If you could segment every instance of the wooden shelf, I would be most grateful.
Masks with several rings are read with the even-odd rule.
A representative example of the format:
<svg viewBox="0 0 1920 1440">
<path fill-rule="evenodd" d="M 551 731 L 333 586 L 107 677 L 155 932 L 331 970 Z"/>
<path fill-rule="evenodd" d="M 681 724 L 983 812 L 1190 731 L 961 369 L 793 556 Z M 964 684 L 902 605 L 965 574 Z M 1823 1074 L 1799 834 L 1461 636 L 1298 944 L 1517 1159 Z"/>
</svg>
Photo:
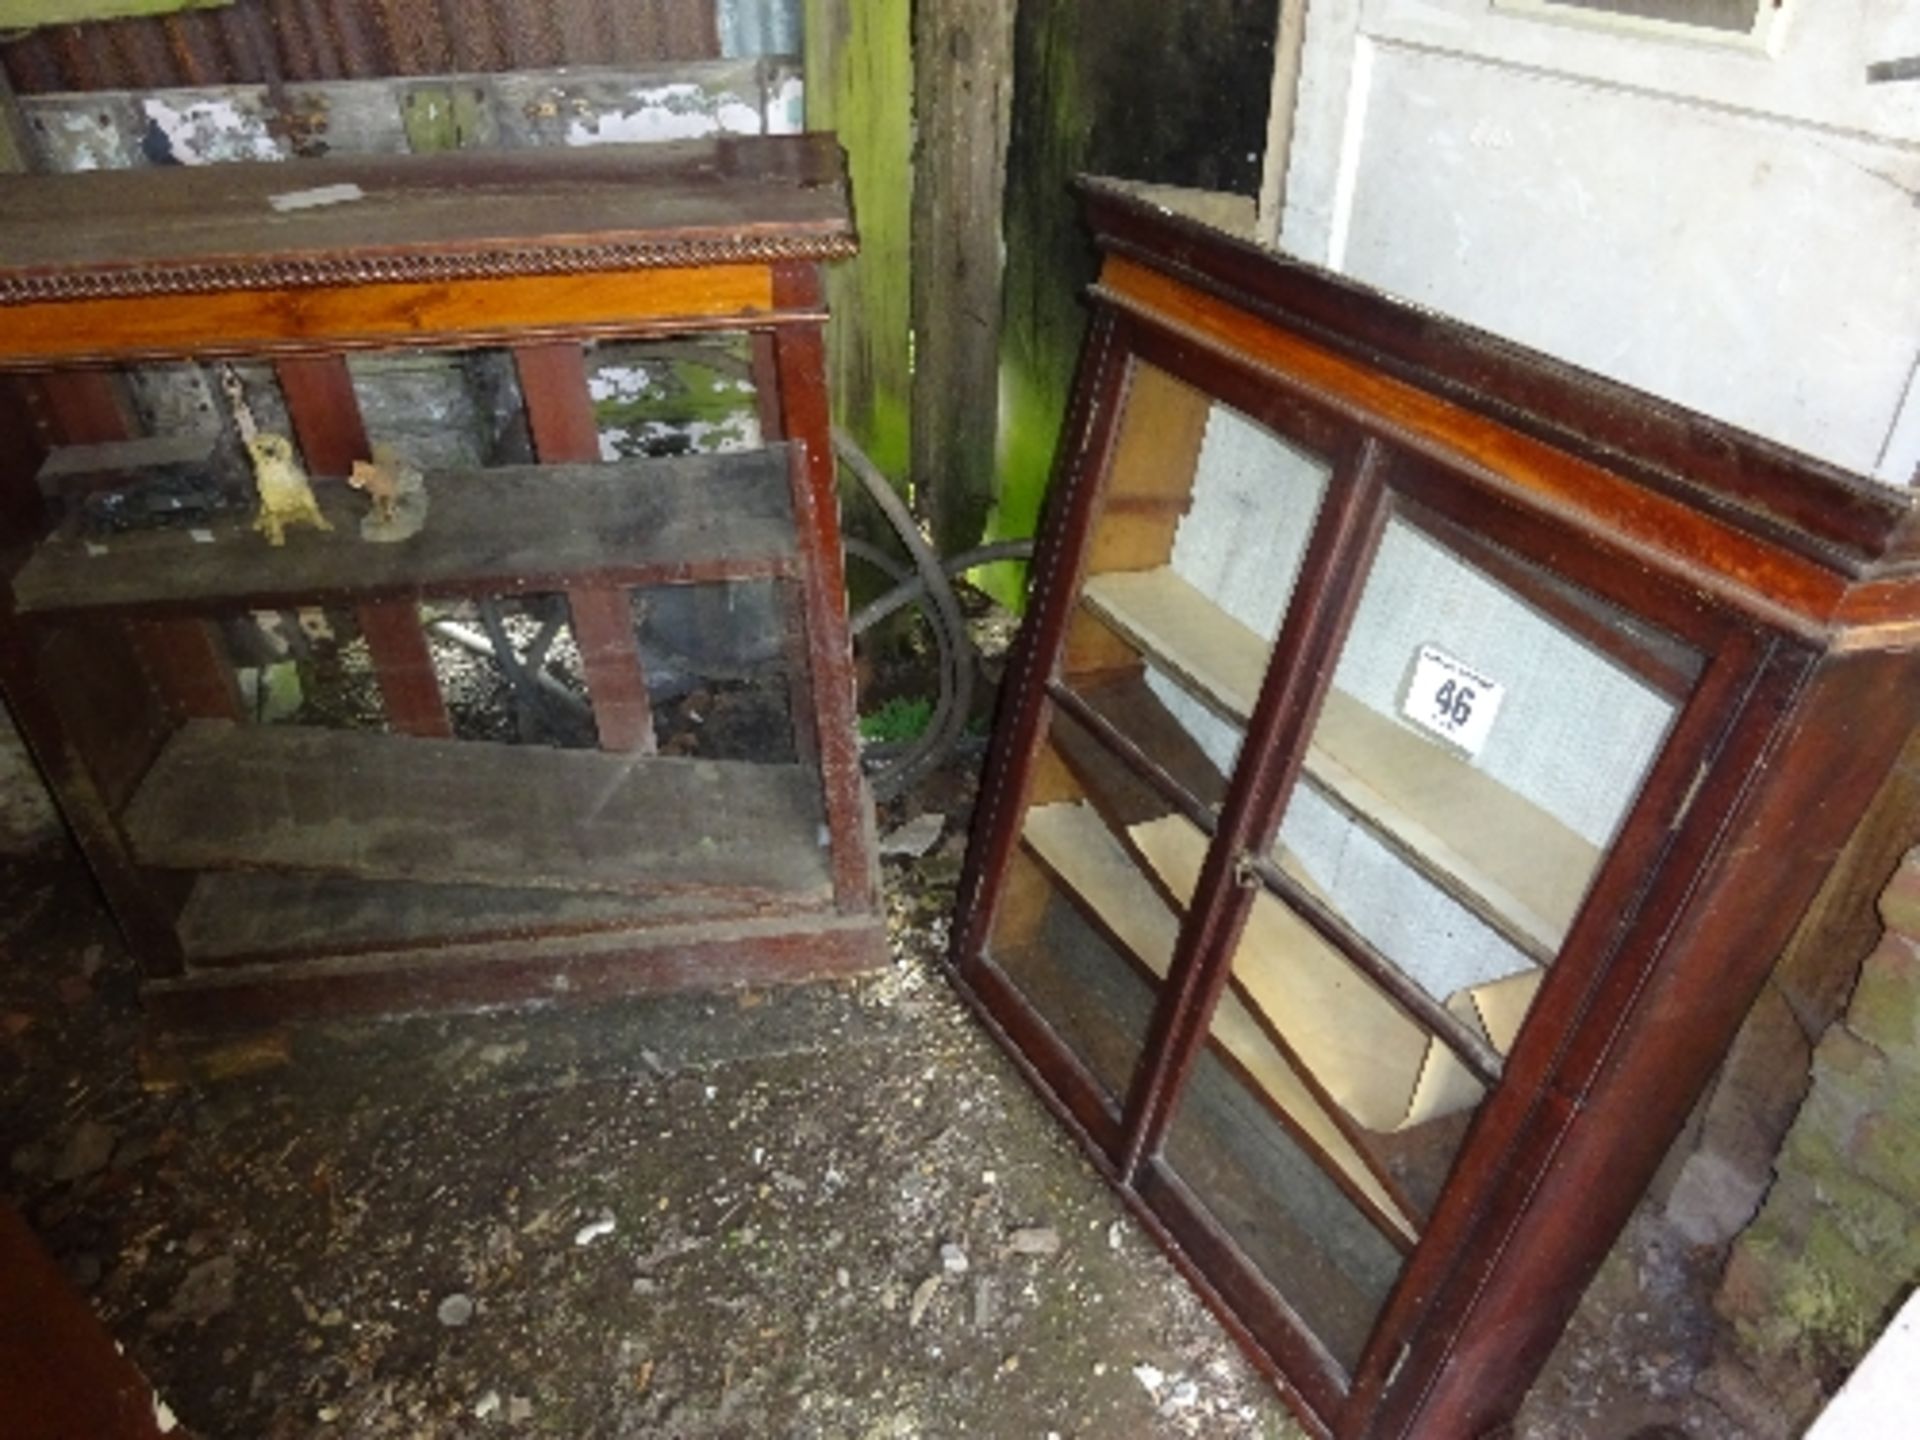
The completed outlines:
<svg viewBox="0 0 1920 1440">
<path fill-rule="evenodd" d="M 766 450 L 613 464 L 545 465 L 434 473 L 427 478 L 429 509 L 424 530 L 403 542 L 373 543 L 360 538 L 359 520 L 369 507 L 365 497 L 341 484 L 320 481 L 315 492 L 334 530 L 293 529 L 279 548 L 252 530 L 250 515 L 227 518 L 199 533 L 177 530 L 130 533 L 94 542 L 61 535 L 40 544 L 14 580 L 16 604 L 22 612 L 241 609 L 315 604 L 327 598 L 511 593 L 560 588 L 580 578 L 627 584 L 791 574 L 796 565 L 786 446 Z"/>
<path fill-rule="evenodd" d="M 821 840 L 821 787 L 817 773 L 798 765 L 763 765 L 194 720 L 171 738 L 124 812 L 123 825 L 138 861 L 165 869 L 290 870 L 419 883 L 635 894 L 704 894 L 790 905 L 830 903 L 829 856 Z"/>
<path fill-rule="evenodd" d="M 196 966 L 226 966 L 508 939 L 537 935 L 585 935 L 604 930 L 710 921 L 741 913 L 744 907 L 696 895 L 637 896 L 549 889 L 514 889 L 481 885 L 428 885 L 313 873 L 270 871 L 207 871 L 197 876 L 179 921 L 181 946 L 189 963 Z"/>
<path fill-rule="evenodd" d="M 1041 864 L 1083 903 L 1140 966 L 1162 981 L 1168 975 L 1180 919 L 1157 895 L 1146 876 L 1090 805 L 1061 803 L 1034 807 L 1027 814 L 1021 835 Z M 1247 992 L 1242 968 L 1236 963 L 1236 984 L 1223 995 L 1211 1026 L 1214 1041 L 1317 1150 L 1376 1218 L 1410 1241 L 1418 1237 L 1415 1221 L 1385 1188 L 1361 1152 L 1256 1018 L 1256 1002 Z"/>
<path fill-rule="evenodd" d="M 1600 850 L 1550 814 L 1445 749 L 1338 690 L 1330 689 L 1306 757 L 1304 775 L 1316 790 L 1391 846 L 1404 860 L 1538 963 L 1549 963 L 1563 939 L 1600 859 Z M 1088 579 L 1083 593 L 1089 609 L 1224 720 L 1245 726 L 1267 666 L 1270 644 L 1164 566 L 1153 570 L 1099 574 Z"/>
</svg>

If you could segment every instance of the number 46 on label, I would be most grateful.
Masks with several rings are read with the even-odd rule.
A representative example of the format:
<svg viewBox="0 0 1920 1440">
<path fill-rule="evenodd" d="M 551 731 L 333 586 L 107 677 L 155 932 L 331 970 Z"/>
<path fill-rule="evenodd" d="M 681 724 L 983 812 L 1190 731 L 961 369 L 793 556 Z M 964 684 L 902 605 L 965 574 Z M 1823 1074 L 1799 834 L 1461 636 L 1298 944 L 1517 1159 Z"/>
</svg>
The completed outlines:
<svg viewBox="0 0 1920 1440">
<path fill-rule="evenodd" d="M 1476 758 L 1483 748 L 1505 694 L 1505 686 L 1431 645 L 1423 645 L 1417 650 L 1401 705 L 1401 714 L 1418 726 Z"/>
</svg>

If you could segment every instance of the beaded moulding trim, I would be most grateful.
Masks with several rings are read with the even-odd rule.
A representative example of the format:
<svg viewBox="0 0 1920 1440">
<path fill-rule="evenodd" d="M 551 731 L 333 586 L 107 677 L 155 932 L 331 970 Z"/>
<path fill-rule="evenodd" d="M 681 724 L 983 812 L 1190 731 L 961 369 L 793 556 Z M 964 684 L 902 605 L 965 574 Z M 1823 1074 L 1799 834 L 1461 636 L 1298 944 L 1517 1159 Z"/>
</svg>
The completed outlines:
<svg viewBox="0 0 1920 1440">
<path fill-rule="evenodd" d="M 653 241 L 529 246 L 482 250 L 298 257 L 290 259 L 160 262 L 117 268 L 0 275 L 0 305 L 260 290 L 491 279 L 717 265 L 833 261 L 853 256 L 858 243 L 848 234 L 814 236 L 730 236 Z"/>
</svg>

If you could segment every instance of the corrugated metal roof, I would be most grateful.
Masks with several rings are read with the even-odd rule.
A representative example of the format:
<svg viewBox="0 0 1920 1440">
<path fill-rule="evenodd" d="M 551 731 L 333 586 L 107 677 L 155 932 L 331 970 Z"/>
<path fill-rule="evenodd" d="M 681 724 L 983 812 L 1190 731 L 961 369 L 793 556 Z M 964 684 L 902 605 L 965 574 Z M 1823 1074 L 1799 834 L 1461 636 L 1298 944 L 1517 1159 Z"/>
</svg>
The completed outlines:
<svg viewBox="0 0 1920 1440">
<path fill-rule="evenodd" d="M 0 60 L 16 90 L 24 94 L 84 90 L 158 88 L 549 68 L 564 65 L 617 65 L 716 58 L 720 52 L 713 0 L 354 0 L 239 0 L 229 7 L 151 18 L 56 27 L 35 31 L 0 46 Z"/>
</svg>

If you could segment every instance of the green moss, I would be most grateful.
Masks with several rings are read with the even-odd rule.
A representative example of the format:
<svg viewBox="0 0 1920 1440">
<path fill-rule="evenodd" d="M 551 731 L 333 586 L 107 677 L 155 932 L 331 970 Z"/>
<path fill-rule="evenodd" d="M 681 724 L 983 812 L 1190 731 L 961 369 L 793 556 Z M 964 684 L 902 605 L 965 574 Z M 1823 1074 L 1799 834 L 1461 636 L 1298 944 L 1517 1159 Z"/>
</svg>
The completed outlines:
<svg viewBox="0 0 1920 1440">
<path fill-rule="evenodd" d="M 459 138 L 451 87 L 432 86 L 412 89 L 403 95 L 401 102 L 401 119 L 410 150 L 417 154 L 440 153 L 458 148 Z"/>
<path fill-rule="evenodd" d="M 1804 1256 L 1788 1269 L 1776 1293 L 1779 1320 L 1790 1336 L 1793 1350 L 1806 1364 L 1822 1369 L 1850 1367 L 1865 1350 L 1877 1332 L 1880 1317 L 1902 1279 L 1861 1256 L 1829 1220 L 1816 1220 Z"/>
<path fill-rule="evenodd" d="M 656 455 L 741 447 L 749 442 L 755 417 L 755 401 L 750 389 L 742 386 L 744 362 L 712 361 L 678 356 L 609 363 L 597 372 L 602 381 L 613 380 L 616 392 L 594 403 L 597 428 L 616 437 L 614 442 L 621 453 Z"/>
<path fill-rule="evenodd" d="M 1876 1113 L 1863 1121 L 1855 1137 L 1852 1154 L 1861 1175 L 1896 1194 L 1920 1205 L 1920 1146 L 1914 1145 L 1911 1128 L 1897 1116 Z"/>
<path fill-rule="evenodd" d="M 1818 1186 L 1832 1225 L 1846 1242 L 1875 1265 L 1901 1275 L 1920 1273 L 1920 1228 L 1910 1204 L 1843 1168 L 1819 1176 Z"/>
<path fill-rule="evenodd" d="M 1006 258 L 1002 311 L 999 488 L 987 534 L 994 539 L 1031 536 L 1042 511 L 1085 330 L 1084 290 L 1096 275 L 1097 258 L 1068 185 L 1083 172 L 1253 194 L 1257 186 L 1274 31 L 1271 5 L 1254 0 L 1191 0 L 1177 7 L 1152 0 L 1115 0 L 1097 7 L 1080 0 L 1025 0 L 1016 22 L 1015 93 L 1005 210 Z M 1003 565 L 978 582 L 999 600 L 1017 608 L 1023 598 L 1021 569 Z"/>
<path fill-rule="evenodd" d="M 754 413 L 755 401 L 750 390 L 744 390 L 730 366 L 704 364 L 694 360 L 679 358 L 663 362 L 647 362 L 631 367 L 635 372 L 645 371 L 645 389 L 639 393 L 619 395 L 595 402 L 595 417 L 602 426 L 654 423 L 724 423 Z"/>
<path fill-rule="evenodd" d="M 899 743 L 913 740 L 924 733 L 931 719 L 933 704 L 930 699 L 896 697 L 886 701 L 875 710 L 859 718 L 858 729 L 862 739 L 880 743 Z"/>
<path fill-rule="evenodd" d="M 0 30 L 17 30 L 138 16 L 157 16 L 197 9 L 219 8 L 232 4 L 234 0 L 0 0 Z"/>
<path fill-rule="evenodd" d="M 1884 943 L 1867 961 L 1849 1008 L 1846 1024 L 1851 1031 L 1888 1054 L 1911 1052 L 1920 1042 L 1920 966 L 1904 943 Z"/>
<path fill-rule="evenodd" d="M 1021 9 L 1016 32 L 1016 93 L 1006 201 L 1007 258 L 1003 286 L 997 498 L 986 529 L 990 541 L 1034 535 L 1050 478 L 1085 323 L 1080 292 L 1093 277 L 1098 263 L 1067 187 L 1071 178 L 1091 165 L 1094 124 L 1081 58 L 1080 8 L 1059 0 L 1040 0 Z M 1016 612 L 1024 605 L 1025 566 L 1008 564 L 991 567 L 973 578 L 982 589 Z"/>
</svg>

